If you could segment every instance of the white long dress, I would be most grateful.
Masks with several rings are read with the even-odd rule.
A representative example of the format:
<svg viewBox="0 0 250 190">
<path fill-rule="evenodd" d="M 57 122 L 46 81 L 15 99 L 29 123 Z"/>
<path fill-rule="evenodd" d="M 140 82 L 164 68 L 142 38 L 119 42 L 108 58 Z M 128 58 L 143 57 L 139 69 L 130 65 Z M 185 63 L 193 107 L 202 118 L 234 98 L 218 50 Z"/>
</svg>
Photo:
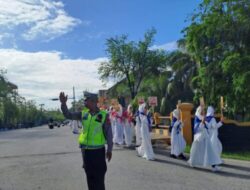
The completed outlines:
<svg viewBox="0 0 250 190">
<path fill-rule="evenodd" d="M 216 118 L 212 118 L 209 123 L 208 121 L 207 124 L 207 125 L 209 129 L 209 134 L 210 138 L 213 148 L 220 158 L 222 151 L 222 145 L 218 137 L 218 129 L 223 125 L 222 122 L 218 122 L 218 124 L 215 119 Z"/>
<path fill-rule="evenodd" d="M 186 146 L 186 142 L 181 132 L 181 128 L 183 127 L 182 123 L 178 120 L 174 123 L 171 133 L 171 154 L 176 155 L 174 156 L 179 156 L 180 154 L 184 152 Z"/>
<path fill-rule="evenodd" d="M 78 134 L 81 132 L 79 131 L 82 127 L 82 123 L 78 120 L 72 120 L 70 124 L 71 130 L 72 128 L 72 133 L 74 134 Z"/>
<path fill-rule="evenodd" d="M 115 143 L 115 139 L 116 127 L 117 120 L 115 116 L 115 115 L 116 114 L 111 112 L 109 116 L 110 116 L 110 120 L 112 129 L 113 138 L 113 142 Z"/>
<path fill-rule="evenodd" d="M 114 142 L 115 143 L 121 145 L 123 144 L 123 131 L 122 116 L 122 108 L 120 105 L 120 109 L 117 113 L 116 123 L 115 127 Z"/>
<path fill-rule="evenodd" d="M 136 121 L 135 130 L 136 140 L 136 144 L 137 146 L 141 145 L 141 122 L 139 116 L 140 115 L 136 116 Z"/>
<path fill-rule="evenodd" d="M 218 155 L 213 148 L 208 131 L 203 123 L 200 123 L 196 133 L 194 136 L 194 140 L 192 144 L 190 154 L 190 158 L 188 161 L 188 163 L 192 166 L 199 166 L 208 167 L 213 165 L 217 165 L 222 163 L 222 161 Z"/>
<path fill-rule="evenodd" d="M 141 146 L 137 148 L 138 155 L 141 156 L 147 160 L 154 160 L 155 155 L 154 154 L 152 146 L 151 139 L 149 131 L 148 124 L 147 116 L 140 114 L 141 127 L 141 131 L 142 141 Z"/>
<path fill-rule="evenodd" d="M 132 126 L 128 119 L 129 118 L 125 118 L 124 122 L 123 123 L 124 127 L 123 127 L 124 129 L 124 133 L 126 147 L 127 145 L 128 147 L 131 146 L 132 142 Z"/>
</svg>

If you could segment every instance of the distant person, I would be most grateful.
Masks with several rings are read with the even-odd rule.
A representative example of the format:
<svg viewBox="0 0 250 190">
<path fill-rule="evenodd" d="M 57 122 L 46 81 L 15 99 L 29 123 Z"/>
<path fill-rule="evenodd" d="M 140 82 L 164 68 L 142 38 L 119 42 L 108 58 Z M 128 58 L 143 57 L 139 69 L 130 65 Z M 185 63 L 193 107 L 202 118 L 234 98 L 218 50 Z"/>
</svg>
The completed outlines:
<svg viewBox="0 0 250 190">
<path fill-rule="evenodd" d="M 104 180 L 107 167 L 105 159 L 106 157 L 109 162 L 112 157 L 112 149 L 113 145 L 112 140 L 112 131 L 110 122 L 109 117 L 107 112 L 103 110 L 102 111 L 97 107 L 98 99 L 97 94 L 86 92 L 84 94 L 84 100 L 85 108 L 80 112 L 69 112 L 66 104 L 67 100 L 67 96 L 65 96 L 64 92 L 61 92 L 59 97 L 61 104 L 61 109 L 65 117 L 72 120 L 81 120 L 83 127 L 78 139 L 82 153 L 83 163 L 83 167 L 85 170 L 89 190 L 105 190 L 105 184 Z M 105 145 L 107 141 L 107 152 L 105 149 Z"/>
<path fill-rule="evenodd" d="M 117 115 L 116 111 L 113 106 L 110 106 L 109 111 L 109 116 L 112 128 L 113 140 L 114 138 L 115 131 L 116 125 L 116 121 L 117 123 L 116 118 L 116 113 Z"/>
<path fill-rule="evenodd" d="M 152 146 L 150 133 L 149 129 L 152 127 L 148 126 L 152 124 L 151 123 L 150 119 L 147 114 L 148 112 L 147 106 L 146 103 L 144 103 L 139 106 L 139 117 L 141 125 L 141 134 L 142 140 L 141 144 L 137 149 L 137 151 L 138 155 L 146 159 L 147 160 L 152 160 L 156 159 L 153 157 L 155 157 Z"/>
<path fill-rule="evenodd" d="M 72 133 L 75 134 L 79 134 L 80 133 L 79 130 L 82 129 L 82 125 L 80 120 L 72 120 L 69 125 L 72 130 Z"/>
<path fill-rule="evenodd" d="M 141 145 L 141 122 L 139 116 L 139 110 L 137 110 L 137 112 L 135 114 L 135 122 L 136 120 L 135 129 L 136 143 L 136 145 L 137 147 Z"/>
<path fill-rule="evenodd" d="M 180 119 L 181 110 L 177 107 L 173 112 L 173 116 L 171 124 L 171 157 L 176 158 L 180 158 L 186 160 L 186 158 L 183 153 L 185 149 L 186 145 L 186 142 L 181 132 L 183 125 L 183 124 Z"/>
<path fill-rule="evenodd" d="M 115 107 L 116 113 L 116 121 L 115 130 L 114 139 L 113 139 L 115 144 L 118 145 L 123 145 L 124 141 L 123 134 L 123 106 L 122 108 L 121 104 L 117 104 Z"/>
<path fill-rule="evenodd" d="M 214 108 L 212 106 L 208 106 L 206 117 L 206 122 L 209 129 L 209 134 L 212 145 L 215 151 L 218 155 L 220 158 L 222 151 L 222 145 L 218 137 L 218 130 L 223 124 L 223 117 L 220 118 L 222 119 L 218 122 L 216 122 L 216 120 L 214 116 Z"/>
<path fill-rule="evenodd" d="M 127 110 L 123 112 L 123 127 L 124 131 L 125 143 L 127 147 L 130 147 L 132 143 L 132 134 L 133 124 L 132 120 L 133 118 L 133 114 L 132 105 L 128 105 L 128 106 Z"/>
</svg>

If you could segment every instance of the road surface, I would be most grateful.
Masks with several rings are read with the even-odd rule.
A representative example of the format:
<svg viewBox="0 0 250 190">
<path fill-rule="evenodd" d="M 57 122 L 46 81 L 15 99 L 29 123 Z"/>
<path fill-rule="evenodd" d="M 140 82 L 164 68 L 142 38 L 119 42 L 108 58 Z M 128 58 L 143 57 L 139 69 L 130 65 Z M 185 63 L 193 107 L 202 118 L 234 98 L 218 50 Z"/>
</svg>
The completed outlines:
<svg viewBox="0 0 250 190">
<path fill-rule="evenodd" d="M 85 174 L 81 166 L 82 164 L 80 151 L 77 144 L 77 136 L 73 135 L 69 127 L 65 126 L 60 128 L 50 129 L 46 126 L 43 126 L 34 128 L 0 132 L 0 190 L 87 190 Z M 156 161 L 147 161 L 136 156 L 135 150 L 121 147 L 114 147 L 113 158 L 108 165 L 108 171 L 106 177 L 106 189 L 109 190 L 250 190 L 250 162 L 226 160 L 220 172 L 216 173 L 211 172 L 210 169 L 198 169 L 190 168 L 185 161 L 170 158 L 168 151 L 157 148 Z"/>
</svg>

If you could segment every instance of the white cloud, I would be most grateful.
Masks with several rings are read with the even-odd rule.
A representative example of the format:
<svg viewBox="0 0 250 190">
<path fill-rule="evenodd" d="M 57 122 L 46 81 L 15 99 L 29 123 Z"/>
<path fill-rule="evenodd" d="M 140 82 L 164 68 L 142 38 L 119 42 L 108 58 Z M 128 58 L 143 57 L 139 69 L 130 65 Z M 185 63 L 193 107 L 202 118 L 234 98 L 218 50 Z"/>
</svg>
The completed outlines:
<svg viewBox="0 0 250 190">
<path fill-rule="evenodd" d="M 16 28 L 26 40 L 31 40 L 39 38 L 53 39 L 54 38 L 62 35 L 70 31 L 77 25 L 81 23 L 81 21 L 68 15 L 63 8 L 64 8 L 64 4 L 60 1 L 38 0 L 14 0 L 8 1 L 4 0 L 0 0 L 0 26 L 3 31 L 13 32 Z M 88 25 L 89 23 L 88 21 L 84 21 L 83 24 Z"/>
<path fill-rule="evenodd" d="M 6 78 L 18 86 L 18 91 L 20 95 L 30 99 L 36 100 L 39 103 L 45 103 L 47 107 L 52 107 L 56 105 L 48 99 L 58 97 L 59 91 L 64 91 L 72 97 L 72 87 L 75 86 L 77 96 L 82 96 L 82 91 L 87 89 L 92 92 L 96 92 L 100 89 L 104 88 L 101 81 L 99 79 L 98 70 L 97 70 L 101 62 L 107 61 L 107 58 L 100 58 L 92 60 L 82 59 L 63 59 L 61 52 L 37 52 L 33 53 L 20 51 L 12 49 L 0 49 L 0 68 L 8 69 L 7 70 Z M 60 105 L 57 101 L 57 107 Z M 111 87 L 111 84 L 107 85 Z"/>
<path fill-rule="evenodd" d="M 154 45 L 150 48 L 153 49 L 159 49 L 167 51 L 173 51 L 178 49 L 177 42 L 175 41 L 171 42 L 165 44 L 159 45 Z"/>
</svg>

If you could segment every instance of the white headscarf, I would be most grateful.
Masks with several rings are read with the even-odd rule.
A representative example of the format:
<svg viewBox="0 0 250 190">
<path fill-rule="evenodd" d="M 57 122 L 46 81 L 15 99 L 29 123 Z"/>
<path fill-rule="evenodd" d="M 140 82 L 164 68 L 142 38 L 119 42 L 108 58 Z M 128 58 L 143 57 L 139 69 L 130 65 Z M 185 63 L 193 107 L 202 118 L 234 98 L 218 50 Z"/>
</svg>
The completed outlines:
<svg viewBox="0 0 250 190">
<path fill-rule="evenodd" d="M 206 116 L 208 117 L 209 116 L 214 116 L 214 108 L 212 106 L 208 106 L 207 112 Z"/>
<path fill-rule="evenodd" d="M 201 115 L 202 111 L 202 107 L 200 105 L 196 110 L 195 116 L 196 116 L 201 120 L 202 120 L 204 116 Z"/>
<path fill-rule="evenodd" d="M 140 105 L 138 110 L 140 110 L 138 111 L 143 113 L 146 106 L 146 103 L 144 103 Z"/>
<path fill-rule="evenodd" d="M 173 117 L 174 117 L 179 120 L 180 118 L 180 110 L 179 109 L 175 109 L 173 112 Z"/>
<path fill-rule="evenodd" d="M 130 103 L 127 108 L 127 112 L 130 113 L 131 111 L 132 105 Z"/>
</svg>

